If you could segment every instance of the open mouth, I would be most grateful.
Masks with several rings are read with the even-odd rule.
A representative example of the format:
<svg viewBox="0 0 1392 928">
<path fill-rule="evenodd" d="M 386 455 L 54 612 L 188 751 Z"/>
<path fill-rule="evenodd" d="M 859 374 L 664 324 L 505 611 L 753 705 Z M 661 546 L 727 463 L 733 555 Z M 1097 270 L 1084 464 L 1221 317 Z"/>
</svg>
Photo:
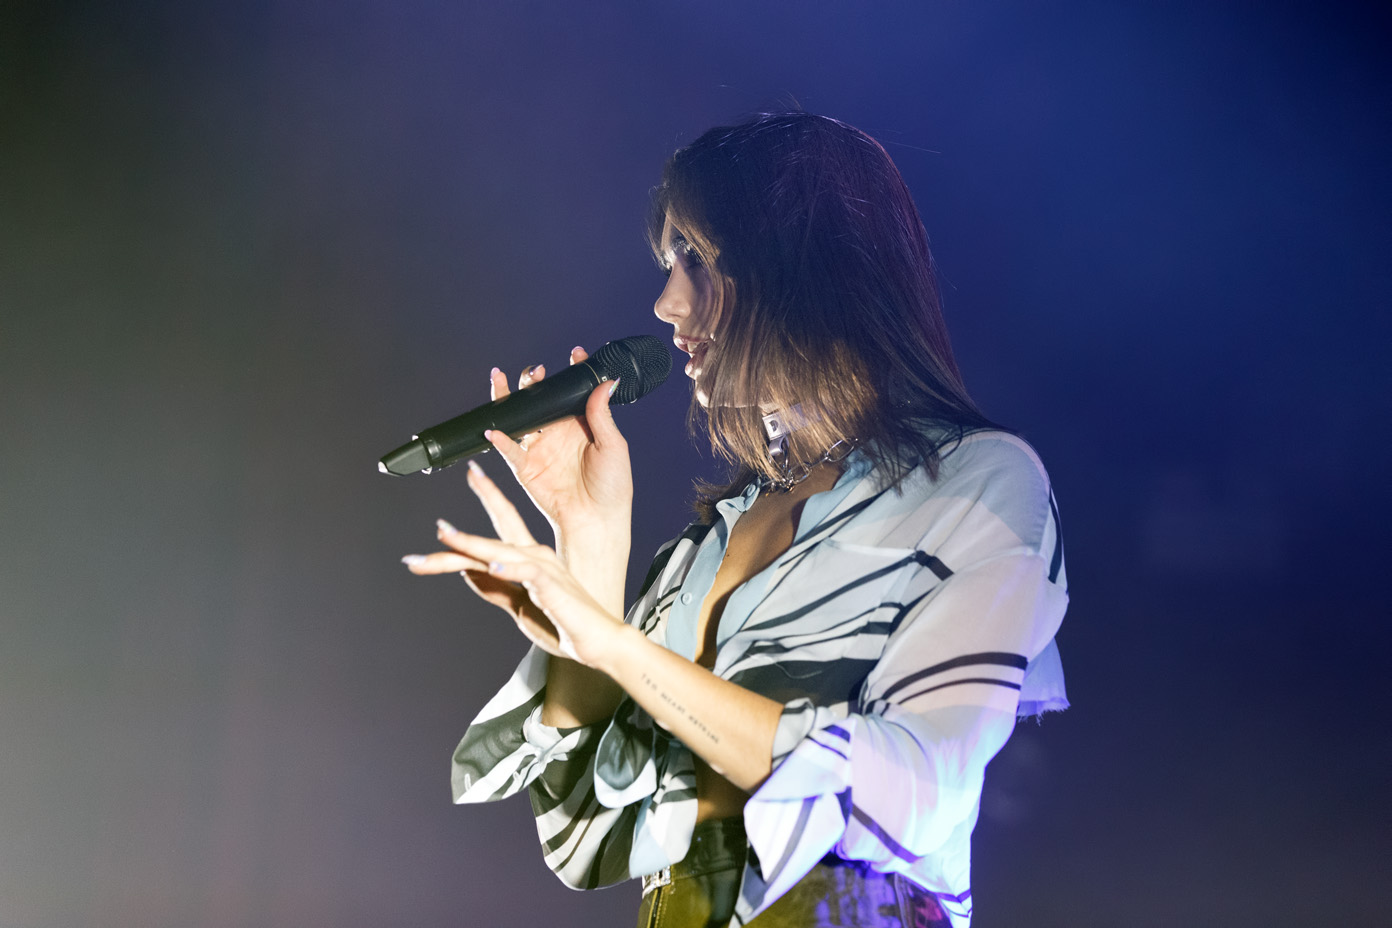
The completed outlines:
<svg viewBox="0 0 1392 928">
<path fill-rule="evenodd" d="M 709 344 L 709 340 L 691 338 L 684 336 L 674 336 L 674 342 L 679 349 L 690 355 L 690 358 L 685 366 L 685 372 L 687 376 L 694 379 L 700 372 Z"/>
<path fill-rule="evenodd" d="M 685 372 L 688 377 L 695 379 L 701 372 L 709 343 L 703 342 L 695 346 L 694 350 L 691 357 L 685 366 Z"/>
</svg>

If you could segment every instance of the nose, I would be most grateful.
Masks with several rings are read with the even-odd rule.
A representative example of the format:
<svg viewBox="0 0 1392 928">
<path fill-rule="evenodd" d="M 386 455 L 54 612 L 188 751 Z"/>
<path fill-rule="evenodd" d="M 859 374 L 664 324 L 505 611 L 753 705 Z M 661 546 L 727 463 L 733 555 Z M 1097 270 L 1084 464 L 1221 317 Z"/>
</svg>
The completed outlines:
<svg viewBox="0 0 1392 928">
<path fill-rule="evenodd" d="M 684 284 L 682 270 L 679 266 L 673 268 L 662 291 L 654 304 L 655 315 L 664 322 L 676 326 L 690 314 L 690 284 Z"/>
</svg>

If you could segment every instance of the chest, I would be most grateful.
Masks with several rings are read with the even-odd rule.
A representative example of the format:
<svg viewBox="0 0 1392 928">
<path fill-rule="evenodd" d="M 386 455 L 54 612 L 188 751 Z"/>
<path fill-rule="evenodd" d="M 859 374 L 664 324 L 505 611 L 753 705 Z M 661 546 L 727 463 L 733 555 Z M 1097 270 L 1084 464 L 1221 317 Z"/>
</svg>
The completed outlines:
<svg viewBox="0 0 1392 928">
<path fill-rule="evenodd" d="M 723 558 L 697 617 L 697 639 L 696 662 L 708 668 L 713 667 L 716 654 L 716 641 L 720 618 L 731 595 L 744 583 L 768 567 L 791 546 L 795 538 L 802 510 L 808 497 L 834 483 L 836 472 L 815 475 L 791 493 L 762 495 L 732 527 Z"/>
</svg>

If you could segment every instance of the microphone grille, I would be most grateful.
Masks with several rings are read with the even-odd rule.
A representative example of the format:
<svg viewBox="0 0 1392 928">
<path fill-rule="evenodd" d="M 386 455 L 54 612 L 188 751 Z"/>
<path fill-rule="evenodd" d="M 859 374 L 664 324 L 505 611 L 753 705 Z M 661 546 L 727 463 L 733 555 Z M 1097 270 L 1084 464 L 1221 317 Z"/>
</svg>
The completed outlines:
<svg viewBox="0 0 1392 928">
<path fill-rule="evenodd" d="M 589 360 L 602 375 L 611 380 L 618 378 L 620 382 L 611 400 L 611 404 L 625 404 L 634 402 L 664 382 L 670 374 L 672 363 L 671 353 L 660 338 L 650 335 L 638 335 L 610 341 L 601 346 Z"/>
</svg>

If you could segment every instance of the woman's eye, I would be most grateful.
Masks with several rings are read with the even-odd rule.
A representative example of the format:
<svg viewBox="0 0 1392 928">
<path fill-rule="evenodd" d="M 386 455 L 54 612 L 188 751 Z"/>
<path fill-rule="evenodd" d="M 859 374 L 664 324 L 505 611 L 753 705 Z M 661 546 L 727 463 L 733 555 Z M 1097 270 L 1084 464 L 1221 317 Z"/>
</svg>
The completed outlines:
<svg viewBox="0 0 1392 928">
<path fill-rule="evenodd" d="M 698 267 L 702 266 L 701 258 L 694 248 L 687 242 L 683 242 L 674 247 L 674 253 L 682 262 L 685 267 Z"/>
</svg>

